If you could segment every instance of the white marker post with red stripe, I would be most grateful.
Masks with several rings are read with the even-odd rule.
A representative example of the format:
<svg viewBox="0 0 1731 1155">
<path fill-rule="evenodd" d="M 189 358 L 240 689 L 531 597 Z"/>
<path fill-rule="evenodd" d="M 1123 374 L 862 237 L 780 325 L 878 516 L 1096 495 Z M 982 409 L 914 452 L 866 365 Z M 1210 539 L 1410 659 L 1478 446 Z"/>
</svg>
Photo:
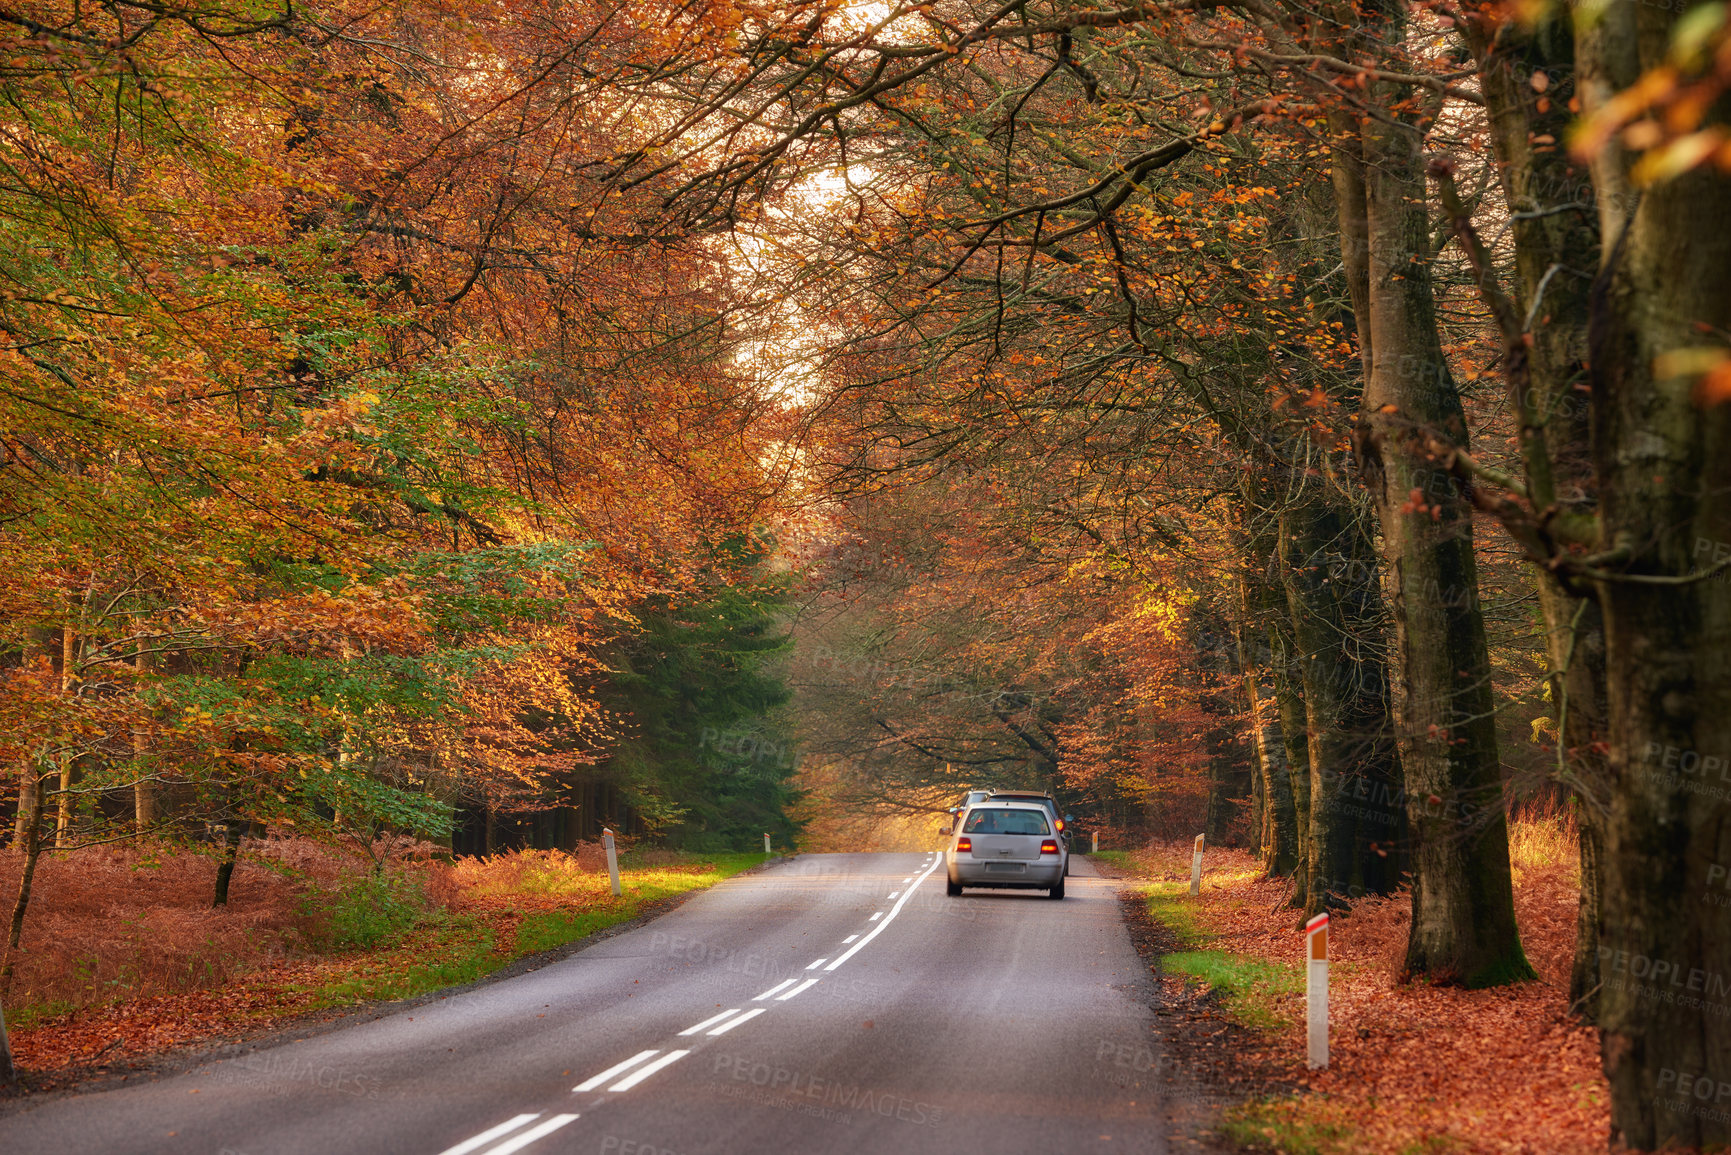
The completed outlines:
<svg viewBox="0 0 1731 1155">
<path fill-rule="evenodd" d="M 1200 891 L 1204 845 L 1204 834 L 1197 834 L 1194 845 L 1189 895 L 1198 896 Z"/>
<path fill-rule="evenodd" d="M 1327 1067 L 1329 1059 L 1328 1020 L 1328 930 L 1329 916 L 1324 912 L 1309 920 L 1306 926 L 1307 944 L 1307 977 L 1306 992 L 1307 1002 L 1308 1064 L 1310 1068 Z"/>
</svg>

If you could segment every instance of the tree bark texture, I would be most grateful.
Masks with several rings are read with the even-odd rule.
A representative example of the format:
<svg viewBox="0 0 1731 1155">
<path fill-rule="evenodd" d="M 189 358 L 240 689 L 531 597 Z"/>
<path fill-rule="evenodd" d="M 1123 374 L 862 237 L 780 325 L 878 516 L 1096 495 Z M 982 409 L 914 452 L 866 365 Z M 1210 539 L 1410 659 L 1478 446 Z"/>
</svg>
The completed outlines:
<svg viewBox="0 0 1731 1155">
<path fill-rule="evenodd" d="M 1491 141 L 1505 200 L 1510 209 L 1516 272 L 1516 302 L 1528 340 L 1526 395 L 1511 398 L 1525 447 L 1535 427 L 1542 436 L 1543 459 L 1525 450 L 1527 483 L 1540 523 L 1585 528 L 1597 505 L 1587 381 L 1587 347 L 1591 285 L 1600 260 L 1600 240 L 1589 172 L 1561 146 L 1571 127 L 1570 103 L 1577 95 L 1574 32 L 1565 11 L 1553 7 L 1535 25 L 1475 18 L 1466 25 L 1467 39 L 1479 63 Z M 1558 777 L 1574 794 L 1582 883 L 1570 992 L 1571 1004 L 1591 1018 L 1599 985 L 1601 832 L 1609 798 L 1603 617 L 1597 602 L 1567 588 L 1552 572 L 1541 568 L 1536 579 L 1547 638 L 1551 699 L 1559 744 Z"/>
<path fill-rule="evenodd" d="M 1389 710 L 1386 672 L 1381 654 L 1383 622 L 1375 560 L 1345 501 L 1325 490 L 1320 479 L 1310 479 L 1280 512 L 1280 573 L 1289 610 L 1292 666 L 1302 689 L 1309 783 L 1305 912 L 1312 915 L 1345 898 L 1389 892 L 1399 885 L 1404 823 L 1399 764 Z"/>
<path fill-rule="evenodd" d="M 33 765 L 29 787 L 25 792 L 22 848 L 24 857 L 18 890 L 9 925 L 4 961 L 0 963 L 0 993 L 6 989 L 15 965 L 15 957 L 20 947 L 22 930 L 31 895 L 34 875 L 43 848 L 41 836 L 43 803 L 42 774 Z"/>
<path fill-rule="evenodd" d="M 1301 850 L 1298 835 L 1298 821 L 1274 675 L 1269 666 L 1277 650 L 1267 642 L 1267 630 L 1276 628 L 1271 621 L 1272 614 L 1284 612 L 1284 599 L 1277 600 L 1267 578 L 1265 559 L 1253 555 L 1241 581 L 1240 664 L 1250 714 L 1261 805 L 1260 842 L 1265 872 L 1271 877 L 1288 877 L 1299 865 Z"/>
<path fill-rule="evenodd" d="M 224 852 L 218 865 L 212 907 L 227 906 L 229 899 L 230 883 L 236 862 L 243 831 L 246 824 L 237 818 L 231 817 L 225 825 Z"/>
<path fill-rule="evenodd" d="M 1599 1017 L 1605 1069 L 1611 1088 L 1613 1135 L 1636 1149 L 1731 1144 L 1731 1113 L 1699 1089 L 1731 1085 L 1731 891 L 1724 885 L 1731 854 L 1731 586 L 1713 566 L 1731 547 L 1731 406 L 1697 397 L 1698 376 L 1672 364 L 1680 350 L 1726 351 L 1731 311 L 1731 179 L 1709 165 L 1637 190 L 1630 156 L 1615 136 L 1592 161 L 1604 245 L 1589 314 L 1595 465 L 1605 557 L 1593 576 L 1604 618 L 1612 795 L 1603 834 L 1604 880 Z M 1590 21 L 1577 12 L 1577 58 L 1583 107 L 1588 114 L 1664 62 L 1677 12 L 1658 6 L 1615 0 Z M 1705 115 L 1704 127 L 1725 125 L 1731 116 L 1723 97 Z"/>
<path fill-rule="evenodd" d="M 1533 977 L 1519 940 L 1514 911 L 1488 652 L 1479 602 L 1470 505 L 1429 444 L 1434 438 L 1462 448 L 1468 440 L 1463 411 L 1440 347 L 1429 267 L 1430 242 L 1419 128 L 1401 119 L 1368 116 L 1360 123 L 1368 316 L 1360 321 L 1360 339 L 1369 363 L 1358 436 L 1361 466 L 1378 508 L 1384 559 L 1390 570 L 1396 642 L 1404 682 L 1398 730 L 1412 848 L 1413 915 L 1406 959 L 1407 972 L 1444 982 L 1483 986 Z M 1343 233 L 1354 215 L 1342 209 Z"/>
</svg>

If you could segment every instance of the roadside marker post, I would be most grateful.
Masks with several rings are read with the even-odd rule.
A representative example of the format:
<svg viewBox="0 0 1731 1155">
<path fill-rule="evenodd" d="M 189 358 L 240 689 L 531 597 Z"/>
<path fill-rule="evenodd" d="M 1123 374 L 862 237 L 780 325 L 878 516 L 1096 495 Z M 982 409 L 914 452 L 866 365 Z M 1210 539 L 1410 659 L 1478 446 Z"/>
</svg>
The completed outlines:
<svg viewBox="0 0 1731 1155">
<path fill-rule="evenodd" d="M 766 832 L 763 836 L 764 846 L 764 853 L 766 857 L 772 855 L 771 838 L 770 834 Z"/>
<path fill-rule="evenodd" d="M 615 896 L 620 896 L 622 892 L 614 836 L 610 829 L 604 828 L 602 833 L 611 886 L 611 893 Z"/>
<path fill-rule="evenodd" d="M 1323 912 L 1306 923 L 1307 967 L 1306 997 L 1307 1005 L 1307 1061 L 1310 1068 L 1327 1067 L 1329 1062 L 1328 1017 L 1328 915 Z"/>
<path fill-rule="evenodd" d="M 1091 853 L 1097 854 L 1099 849 L 1099 834 L 1098 830 L 1092 831 L 1092 848 Z"/>
<path fill-rule="evenodd" d="M 1198 834 L 1195 839 L 1192 863 L 1191 879 L 1189 892 L 1190 896 L 1199 896 L 1200 892 L 1204 846 L 1204 834 Z"/>
</svg>

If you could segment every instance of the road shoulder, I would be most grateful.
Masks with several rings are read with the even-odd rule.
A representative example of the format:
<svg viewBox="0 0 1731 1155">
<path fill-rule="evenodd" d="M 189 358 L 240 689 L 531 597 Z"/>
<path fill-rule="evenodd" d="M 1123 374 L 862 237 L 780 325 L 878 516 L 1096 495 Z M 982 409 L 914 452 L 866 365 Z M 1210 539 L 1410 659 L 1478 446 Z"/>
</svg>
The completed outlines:
<svg viewBox="0 0 1731 1155">
<path fill-rule="evenodd" d="M 1100 877 L 1113 883 L 1128 934 L 1152 981 L 1154 1028 L 1159 1046 L 1159 1068 L 1169 1124 L 1169 1142 L 1171 1151 L 1211 1155 L 1227 1155 L 1240 1149 L 1219 1133 L 1220 1122 L 1227 1111 L 1251 1100 L 1293 1093 L 1294 1087 L 1270 1060 L 1262 1033 L 1238 1022 L 1222 1007 L 1215 993 L 1161 967 L 1163 957 L 1186 949 L 1172 931 L 1150 914 L 1140 879 L 1108 863 L 1079 857 Z"/>
</svg>

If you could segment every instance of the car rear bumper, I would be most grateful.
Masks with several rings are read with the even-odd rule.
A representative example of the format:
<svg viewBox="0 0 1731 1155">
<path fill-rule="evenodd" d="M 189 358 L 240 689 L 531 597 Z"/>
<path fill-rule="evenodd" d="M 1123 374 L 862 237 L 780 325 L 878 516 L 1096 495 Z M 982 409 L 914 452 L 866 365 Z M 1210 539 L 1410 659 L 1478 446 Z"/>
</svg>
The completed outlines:
<svg viewBox="0 0 1731 1155">
<path fill-rule="evenodd" d="M 947 856 L 948 877 L 950 882 L 975 887 L 1028 888 L 1047 889 L 1057 884 L 1064 875 L 1064 856 L 1043 856 L 1041 860 L 1010 863 L 978 859 L 949 852 Z"/>
</svg>

